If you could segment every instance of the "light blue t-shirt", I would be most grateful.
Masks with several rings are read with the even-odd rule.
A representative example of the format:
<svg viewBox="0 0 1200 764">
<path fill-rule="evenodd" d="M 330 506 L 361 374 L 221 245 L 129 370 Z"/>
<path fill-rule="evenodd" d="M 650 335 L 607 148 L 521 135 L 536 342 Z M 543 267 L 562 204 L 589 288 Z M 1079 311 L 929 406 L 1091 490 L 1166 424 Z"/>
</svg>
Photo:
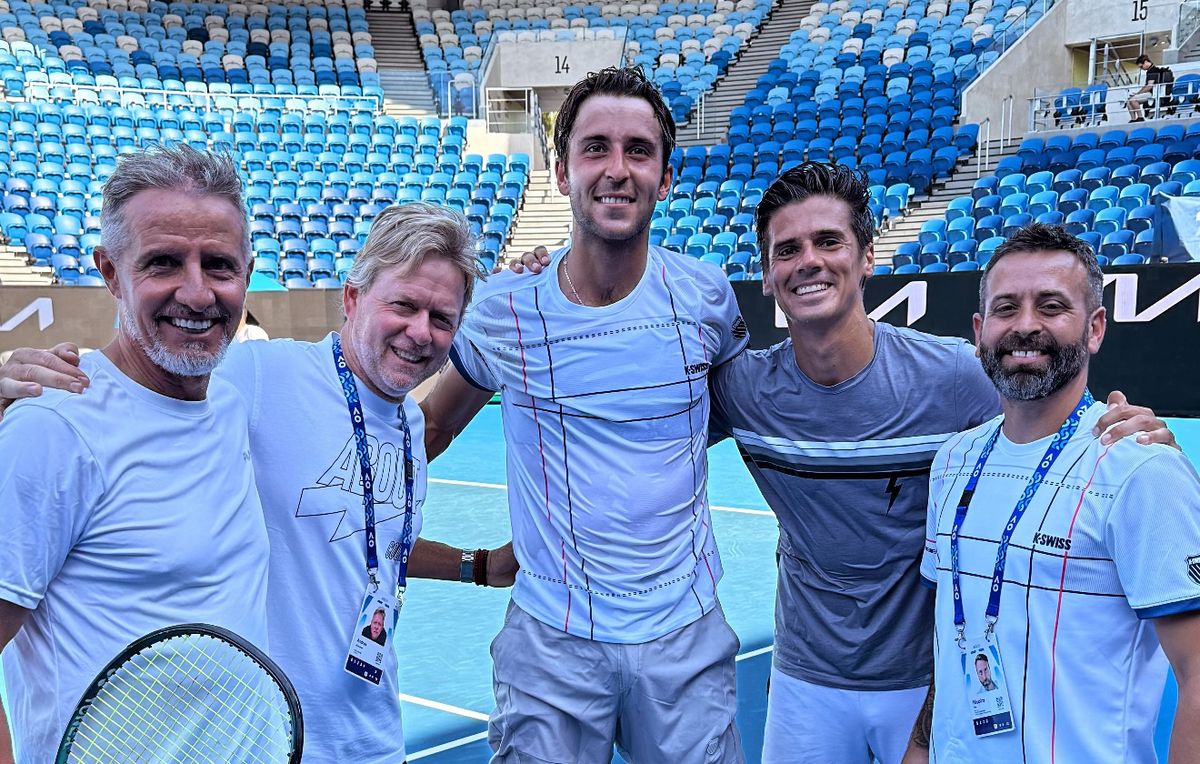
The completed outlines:
<svg viewBox="0 0 1200 764">
<path fill-rule="evenodd" d="M 9 715 L 21 764 L 52 762 L 68 720 L 85 688 L 102 668 L 134 640 L 154 630 L 182 623 L 205 622 L 226 628 L 267 650 L 266 586 L 268 543 L 248 449 L 245 408 L 234 388 L 213 378 L 205 400 L 187 401 L 162 396 L 127 377 L 100 351 L 83 356 L 80 366 L 92 383 L 80 396 L 48 388 L 42 396 L 13 404 L 0 428 L 0 598 L 33 611 L 3 653 Z"/>
<path fill-rule="evenodd" d="M 250 447 L 271 546 L 267 606 L 273 658 L 293 681 L 305 712 L 305 764 L 389 764 L 403 760 L 405 752 L 395 657 L 389 657 L 380 686 L 373 686 L 343 670 L 351 635 L 362 629 L 356 620 L 367 584 L 361 478 L 352 425 L 332 354 L 332 333 L 318 343 L 289 340 L 255 341 L 233 346 L 216 375 L 234 384 L 244 397 L 249 412 Z M 380 577 L 385 586 L 394 586 L 404 519 L 405 493 L 400 406 L 376 396 L 361 380 L 357 380 L 372 463 Z M 403 403 L 411 434 L 415 473 L 413 539 L 419 535 L 427 480 L 423 414 L 411 396 Z M 403 640 L 404 619 L 399 620 L 397 643 Z"/>
<path fill-rule="evenodd" d="M 1105 403 L 1093 403 L 1051 467 L 1014 530 L 1007 549 L 999 613 L 991 638 L 1002 662 L 1014 731 L 976 738 L 969 695 L 976 685 L 971 658 L 957 644 L 954 617 L 950 538 L 958 504 L 983 447 L 1000 425 L 998 418 L 954 437 L 940 448 L 932 467 L 922 576 L 936 584 L 936 681 L 930 761 L 939 764 L 992 764 L 996 762 L 1086 762 L 1090 764 L 1152 764 L 1157 761 L 1153 738 L 1168 666 L 1151 619 L 1200 611 L 1200 478 L 1185 455 L 1162 444 L 1140 445 L 1130 437 L 1105 446 L 1091 431 L 1106 410 Z M 982 472 L 960 532 L 959 563 L 965 639 L 972 644 L 982 637 L 1000 540 L 1016 506 L 1055 435 L 1018 445 L 1001 434 Z"/>
<path fill-rule="evenodd" d="M 458 370 L 477 387 L 501 392 L 508 463 L 509 502 L 515 552 L 521 565 L 512 599 L 537 620 L 576 636 L 614 643 L 645 643 L 689 624 L 716 607 L 716 584 L 722 572 L 709 516 L 706 455 L 709 368 L 728 360 L 746 345 L 746 330 L 730 285 L 719 268 L 652 246 L 642 278 L 628 296 L 607 307 L 584 307 L 567 300 L 556 279 L 566 249 L 554 254 L 550 267 L 538 275 L 501 274 L 479 288 L 450 354 Z"/>
</svg>

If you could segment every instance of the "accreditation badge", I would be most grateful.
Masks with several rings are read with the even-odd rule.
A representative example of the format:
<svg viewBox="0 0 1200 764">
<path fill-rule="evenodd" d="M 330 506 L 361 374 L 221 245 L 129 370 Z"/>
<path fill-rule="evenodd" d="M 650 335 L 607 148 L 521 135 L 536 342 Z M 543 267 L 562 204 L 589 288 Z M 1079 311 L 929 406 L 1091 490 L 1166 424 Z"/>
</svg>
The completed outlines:
<svg viewBox="0 0 1200 764">
<path fill-rule="evenodd" d="M 967 698 L 970 708 L 974 733 L 978 738 L 1008 732 L 1015 729 L 1006 676 L 1001 661 L 997 645 L 990 639 L 983 639 L 973 644 L 962 654 L 963 672 Z"/>
<path fill-rule="evenodd" d="M 350 638 L 350 644 L 344 668 L 347 672 L 374 685 L 380 685 L 387 656 L 392 651 L 391 642 L 395 631 L 398 609 L 396 600 L 380 587 L 377 591 L 367 590 Z"/>
</svg>

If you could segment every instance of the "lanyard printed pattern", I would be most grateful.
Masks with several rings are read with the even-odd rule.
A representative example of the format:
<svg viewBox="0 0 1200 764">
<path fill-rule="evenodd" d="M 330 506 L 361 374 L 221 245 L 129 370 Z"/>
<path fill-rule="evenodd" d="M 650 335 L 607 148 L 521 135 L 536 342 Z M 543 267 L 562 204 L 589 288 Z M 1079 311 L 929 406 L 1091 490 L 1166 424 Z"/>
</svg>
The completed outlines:
<svg viewBox="0 0 1200 764">
<path fill-rule="evenodd" d="M 998 547 L 988 604 L 985 613 L 986 628 L 985 636 L 990 636 L 998 619 L 1007 551 L 1012 535 L 1052 466 L 1075 433 L 1086 410 L 1095 402 L 1090 392 L 1086 388 L 1080 401 L 1055 435 L 1016 504 L 1002 534 Z M 959 535 L 984 467 L 1001 433 L 1002 422 L 994 431 L 985 445 L 972 471 L 958 503 L 950 537 L 951 571 L 953 591 L 954 623 L 960 648 L 965 649 L 965 621 L 960 584 Z"/>
<path fill-rule="evenodd" d="M 332 351 L 338 375 L 347 404 L 354 433 L 362 480 L 367 569 L 370 582 L 378 586 L 378 563 L 373 491 L 373 475 L 369 454 L 364 417 L 353 375 L 349 369 L 342 351 L 340 337 L 335 334 L 333 338 Z M 403 593 L 406 586 L 408 560 L 413 543 L 412 535 L 415 473 L 412 452 L 412 438 L 405 411 L 402 404 L 399 411 L 403 436 L 405 501 L 400 553 L 397 569 L 397 593 Z"/>
</svg>

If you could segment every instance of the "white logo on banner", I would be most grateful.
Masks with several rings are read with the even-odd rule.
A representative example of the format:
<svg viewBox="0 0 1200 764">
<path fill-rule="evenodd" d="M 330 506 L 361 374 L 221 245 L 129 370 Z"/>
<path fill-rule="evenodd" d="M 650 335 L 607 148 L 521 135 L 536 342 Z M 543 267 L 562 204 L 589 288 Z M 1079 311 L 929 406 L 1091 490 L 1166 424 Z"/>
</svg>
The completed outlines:
<svg viewBox="0 0 1200 764">
<path fill-rule="evenodd" d="M 2 324 L 0 324 L 0 332 L 7 332 L 15 330 L 15 328 L 32 315 L 36 314 L 38 319 L 38 329 L 43 331 L 54 322 L 52 300 L 48 297 L 40 297 L 35 299 L 28 305 Z"/>
<path fill-rule="evenodd" d="M 1191 295 L 1200 292 L 1200 274 L 1195 276 L 1143 310 L 1139 313 L 1137 309 L 1138 274 L 1106 274 L 1104 281 L 1106 286 L 1110 283 L 1115 283 L 1113 309 L 1111 315 L 1113 321 L 1120 323 L 1142 323 L 1152 321 Z M 1196 321 L 1200 322 L 1200 304 L 1198 304 Z"/>
</svg>

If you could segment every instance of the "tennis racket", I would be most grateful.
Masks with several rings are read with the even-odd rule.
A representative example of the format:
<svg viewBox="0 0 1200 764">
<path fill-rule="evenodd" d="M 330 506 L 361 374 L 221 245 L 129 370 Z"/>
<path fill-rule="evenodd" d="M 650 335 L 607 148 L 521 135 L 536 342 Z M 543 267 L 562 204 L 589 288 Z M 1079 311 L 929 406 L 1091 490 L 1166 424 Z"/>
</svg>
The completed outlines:
<svg viewBox="0 0 1200 764">
<path fill-rule="evenodd" d="M 231 631 L 205 624 L 184 624 L 157 630 L 133 642 L 103 669 L 84 692 L 65 731 L 55 764 L 217 764 L 299 764 L 303 745 L 303 724 L 300 703 L 288 678 L 267 656 Z"/>
</svg>

